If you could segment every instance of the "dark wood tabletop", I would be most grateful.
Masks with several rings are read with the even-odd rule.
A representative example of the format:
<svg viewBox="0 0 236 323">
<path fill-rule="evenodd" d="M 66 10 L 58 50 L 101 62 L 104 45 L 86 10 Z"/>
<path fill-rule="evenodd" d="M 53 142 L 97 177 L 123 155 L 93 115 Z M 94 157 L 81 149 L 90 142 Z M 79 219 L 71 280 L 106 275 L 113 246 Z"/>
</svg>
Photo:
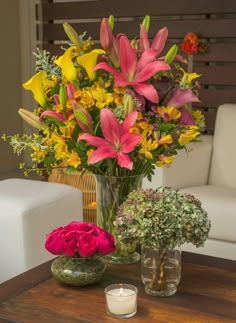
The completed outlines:
<svg viewBox="0 0 236 323">
<path fill-rule="evenodd" d="M 144 287 L 140 279 L 140 264 L 126 265 L 108 265 L 105 275 L 100 283 L 83 287 L 71 287 L 63 285 L 52 278 L 50 270 L 51 260 L 0 285 L 0 322 L 43 323 L 71 323 L 75 322 L 90 323 L 107 323 L 127 321 L 131 323 L 147 322 L 168 323 L 209 323 L 236 322 L 236 261 L 233 261 L 189 253 L 183 253 L 182 270 L 182 278 L 176 294 L 170 297 L 164 298 L 149 296 L 144 291 Z M 112 283 L 129 283 L 138 287 L 138 311 L 134 317 L 126 319 L 118 319 L 110 317 L 106 314 L 104 288 Z"/>
</svg>

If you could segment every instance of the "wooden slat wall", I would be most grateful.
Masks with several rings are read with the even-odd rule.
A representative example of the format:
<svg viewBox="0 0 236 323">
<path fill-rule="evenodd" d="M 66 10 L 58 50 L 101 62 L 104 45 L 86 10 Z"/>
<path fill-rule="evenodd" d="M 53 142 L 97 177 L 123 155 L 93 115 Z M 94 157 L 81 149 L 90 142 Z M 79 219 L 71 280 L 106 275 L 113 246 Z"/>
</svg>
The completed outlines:
<svg viewBox="0 0 236 323">
<path fill-rule="evenodd" d="M 213 133 L 217 107 L 223 103 L 236 103 L 236 0 L 171 0 L 167 1 L 159 0 L 147 0 L 143 1 L 131 0 L 120 0 L 116 1 L 102 0 L 65 1 L 61 0 L 43 0 L 37 5 L 38 41 L 38 46 L 47 49 L 55 55 L 61 54 L 61 43 L 67 39 L 61 24 L 67 20 L 79 33 L 85 32 L 94 39 L 95 43 L 99 43 L 99 29 L 101 18 L 113 14 L 116 20 L 114 33 L 124 32 L 131 38 L 138 36 L 139 24 L 147 13 L 152 17 L 149 35 L 153 37 L 158 30 L 166 26 L 169 31 L 168 45 L 181 42 L 188 31 L 195 32 L 203 42 L 207 42 L 209 51 L 205 54 L 198 54 L 194 56 L 194 71 L 202 74 L 200 96 L 202 102 L 194 106 L 202 108 L 205 113 L 208 133 Z"/>
</svg>

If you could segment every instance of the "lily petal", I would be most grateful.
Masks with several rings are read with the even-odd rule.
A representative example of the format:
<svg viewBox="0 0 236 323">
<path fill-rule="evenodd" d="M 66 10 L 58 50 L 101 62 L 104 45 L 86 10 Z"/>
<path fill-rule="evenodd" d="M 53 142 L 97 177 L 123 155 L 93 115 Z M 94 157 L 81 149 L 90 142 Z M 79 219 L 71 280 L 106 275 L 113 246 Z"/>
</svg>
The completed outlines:
<svg viewBox="0 0 236 323">
<path fill-rule="evenodd" d="M 121 80 L 121 82 L 125 82 L 123 83 L 127 84 L 127 80 L 124 77 L 119 71 L 108 64 L 104 62 L 100 62 L 102 63 L 98 63 L 93 69 L 95 71 L 101 69 L 102 69 L 113 74 L 114 74 L 115 78 L 115 85 L 117 86 L 121 86 L 123 85 L 118 85 L 117 83 L 117 79 Z"/>
<path fill-rule="evenodd" d="M 124 152 L 122 153 L 129 153 L 134 150 L 134 148 L 142 139 L 142 135 L 133 133 L 126 133 L 122 136 L 121 141 L 121 146 L 123 147 L 122 151 Z"/>
<path fill-rule="evenodd" d="M 143 50 L 145 50 L 149 48 L 150 48 L 150 43 L 148 37 L 148 33 L 142 24 L 140 26 L 140 36 L 141 46 Z"/>
<path fill-rule="evenodd" d="M 166 63 L 158 61 L 155 61 L 148 64 L 141 70 L 136 74 L 136 79 L 140 82 L 142 82 L 150 78 L 155 74 L 158 72 L 165 70 L 170 70 L 170 65 Z"/>
<path fill-rule="evenodd" d="M 121 125 L 113 113 L 108 109 L 105 108 L 101 110 L 100 115 L 101 124 L 102 130 L 104 136 L 107 141 L 114 144 L 114 145 L 118 145 L 120 136 L 121 136 Z"/>
<path fill-rule="evenodd" d="M 172 95 L 167 103 L 168 106 L 172 106 L 177 108 L 182 106 L 187 103 L 194 102 L 200 102 L 200 101 L 197 96 L 193 94 L 193 92 L 189 89 L 185 90 L 177 88 Z"/>
<path fill-rule="evenodd" d="M 142 54 L 138 62 L 137 67 L 137 71 L 139 71 L 143 69 L 148 64 L 156 60 L 156 51 L 154 49 L 150 48 L 146 50 L 142 53 Z"/>
<path fill-rule="evenodd" d="M 159 102 L 159 98 L 158 94 L 156 90 L 152 84 L 148 84 L 142 83 L 141 84 L 137 84 L 133 85 L 134 90 L 139 94 L 144 96 L 145 97 L 150 101 L 154 103 L 158 103 Z"/>
<path fill-rule="evenodd" d="M 132 111 L 134 112 L 129 113 L 127 117 L 122 124 L 122 131 L 125 132 L 127 131 L 128 133 L 129 128 L 133 126 L 135 123 L 137 119 L 138 114 L 137 111 Z"/>
<path fill-rule="evenodd" d="M 83 140 L 87 141 L 90 144 L 96 147 L 98 147 L 106 144 L 106 143 L 105 139 L 104 139 L 100 137 L 94 136 L 88 133 L 83 133 L 85 134 L 80 135 L 78 139 L 78 141 Z"/>
<path fill-rule="evenodd" d="M 155 49 L 157 53 L 155 54 L 158 55 L 162 52 L 163 48 L 164 50 L 165 45 L 168 35 L 168 29 L 165 27 L 163 28 L 157 32 L 152 42 L 151 47 Z"/>
<path fill-rule="evenodd" d="M 183 125 L 196 125 L 196 123 L 193 117 L 190 112 L 186 109 L 182 107 L 182 108 L 177 109 L 181 112 L 181 116 L 179 120 L 179 123 Z"/>
<path fill-rule="evenodd" d="M 126 168 L 130 170 L 132 170 L 133 166 L 133 162 L 130 160 L 129 156 L 123 153 L 119 153 L 117 159 L 118 166 L 119 164 L 122 167 Z"/>
<path fill-rule="evenodd" d="M 137 60 L 136 53 L 135 49 L 131 46 L 130 42 L 126 36 L 122 35 L 120 38 L 120 63 L 121 69 L 127 80 L 133 80 L 134 77 L 137 64 Z"/>
<path fill-rule="evenodd" d="M 106 143 L 102 146 L 98 147 L 98 149 L 94 151 L 93 152 L 90 157 L 89 160 L 90 163 L 93 164 L 98 162 L 107 158 L 113 158 L 117 157 L 117 153 L 111 146 Z"/>
</svg>

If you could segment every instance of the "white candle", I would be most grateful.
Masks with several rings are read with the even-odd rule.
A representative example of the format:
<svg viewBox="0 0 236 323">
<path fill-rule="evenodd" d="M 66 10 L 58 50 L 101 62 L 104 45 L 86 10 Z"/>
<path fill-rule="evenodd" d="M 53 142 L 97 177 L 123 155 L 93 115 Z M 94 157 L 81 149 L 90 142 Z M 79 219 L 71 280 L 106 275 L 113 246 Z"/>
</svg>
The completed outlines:
<svg viewBox="0 0 236 323">
<path fill-rule="evenodd" d="M 106 299 L 107 310 L 108 314 L 113 316 L 120 317 L 129 317 L 134 316 L 137 310 L 137 289 L 135 286 L 127 284 L 115 284 L 110 286 L 109 286 L 105 289 Z"/>
</svg>

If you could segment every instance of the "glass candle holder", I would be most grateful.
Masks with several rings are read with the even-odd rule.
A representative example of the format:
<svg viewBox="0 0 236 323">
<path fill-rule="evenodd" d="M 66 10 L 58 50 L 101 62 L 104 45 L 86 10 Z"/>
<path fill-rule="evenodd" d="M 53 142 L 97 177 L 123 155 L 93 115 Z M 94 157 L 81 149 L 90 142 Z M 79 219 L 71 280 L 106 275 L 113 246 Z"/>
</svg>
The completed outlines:
<svg viewBox="0 0 236 323">
<path fill-rule="evenodd" d="M 128 284 L 114 284 L 105 288 L 106 308 L 107 314 L 113 317 L 120 318 L 127 318 L 131 317 L 135 315 L 137 311 L 137 298 L 138 290 L 135 286 Z"/>
</svg>

